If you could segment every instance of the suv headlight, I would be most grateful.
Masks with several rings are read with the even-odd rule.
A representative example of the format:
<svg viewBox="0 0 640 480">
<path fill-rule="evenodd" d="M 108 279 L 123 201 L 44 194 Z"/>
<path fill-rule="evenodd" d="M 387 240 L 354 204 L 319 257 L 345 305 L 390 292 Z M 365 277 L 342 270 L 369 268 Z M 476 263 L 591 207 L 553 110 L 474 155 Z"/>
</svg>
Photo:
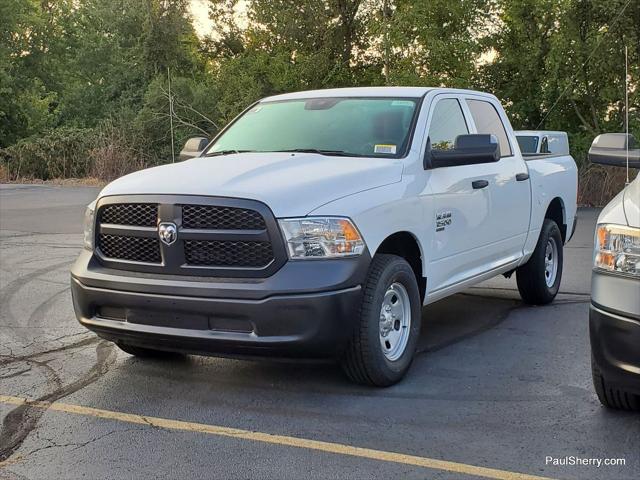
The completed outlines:
<svg viewBox="0 0 640 480">
<path fill-rule="evenodd" d="M 616 273 L 625 274 L 640 277 L 640 228 L 635 228 L 626 226 L 609 224 L 601 224 L 597 226 L 596 233 L 594 255 L 594 268 Z"/>
<path fill-rule="evenodd" d="M 293 259 L 316 258 L 333 258 L 359 255 L 365 250 L 365 244 L 360 234 L 352 222 L 348 218 L 330 217 L 308 217 L 306 218 L 282 219 L 279 222 L 287 246 L 289 257 Z"/>
<path fill-rule="evenodd" d="M 83 243 L 85 248 L 92 251 L 94 247 L 94 229 L 95 207 L 95 202 L 90 203 L 85 211 L 83 224 L 84 232 L 84 238 Z"/>
</svg>

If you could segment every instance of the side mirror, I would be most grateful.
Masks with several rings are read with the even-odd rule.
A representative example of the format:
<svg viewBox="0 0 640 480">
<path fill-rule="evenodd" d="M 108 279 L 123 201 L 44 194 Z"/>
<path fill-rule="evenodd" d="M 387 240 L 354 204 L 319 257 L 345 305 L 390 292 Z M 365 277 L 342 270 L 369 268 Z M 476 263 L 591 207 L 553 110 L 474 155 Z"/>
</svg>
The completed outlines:
<svg viewBox="0 0 640 480">
<path fill-rule="evenodd" d="M 635 139 L 632 134 L 628 136 L 622 133 L 607 133 L 596 136 L 588 153 L 590 162 L 599 164 L 626 167 L 627 143 L 629 148 L 628 153 L 629 163 L 629 167 L 634 168 L 640 168 L 640 148 L 637 147 Z"/>
<path fill-rule="evenodd" d="M 205 148 L 209 142 L 209 139 L 205 137 L 192 137 L 187 140 L 184 147 L 180 152 L 179 156 L 179 160 L 182 161 L 197 157 Z"/>
<path fill-rule="evenodd" d="M 430 141 L 428 139 L 427 150 L 424 163 L 425 168 L 439 168 L 451 166 L 469 165 L 496 162 L 500 161 L 500 154 L 498 142 L 495 136 L 490 134 L 467 134 L 456 137 L 453 149 L 446 150 L 432 149 Z"/>
</svg>

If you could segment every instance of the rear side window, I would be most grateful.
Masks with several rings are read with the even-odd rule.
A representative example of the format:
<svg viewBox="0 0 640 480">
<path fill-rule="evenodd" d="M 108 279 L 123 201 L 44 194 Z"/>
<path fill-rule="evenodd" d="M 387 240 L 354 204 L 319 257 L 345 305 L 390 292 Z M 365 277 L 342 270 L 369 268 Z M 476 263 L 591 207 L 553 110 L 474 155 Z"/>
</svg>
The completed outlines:
<svg viewBox="0 0 640 480">
<path fill-rule="evenodd" d="M 537 152 L 537 148 L 539 139 L 538 136 L 522 136 L 518 135 L 516 138 L 519 145 L 520 149 L 523 154 L 533 154 Z"/>
<path fill-rule="evenodd" d="M 512 151 L 504 125 L 501 120 L 495 107 L 490 103 L 485 101 L 468 99 L 466 101 L 469 108 L 477 129 L 477 133 L 482 134 L 494 134 L 498 140 L 500 151 L 500 156 L 503 157 L 512 155 Z"/>
<path fill-rule="evenodd" d="M 428 134 L 431 142 L 431 149 L 446 150 L 454 148 L 455 140 L 457 136 L 469 133 L 461 107 L 457 99 L 442 99 L 437 102 L 432 116 Z"/>
</svg>

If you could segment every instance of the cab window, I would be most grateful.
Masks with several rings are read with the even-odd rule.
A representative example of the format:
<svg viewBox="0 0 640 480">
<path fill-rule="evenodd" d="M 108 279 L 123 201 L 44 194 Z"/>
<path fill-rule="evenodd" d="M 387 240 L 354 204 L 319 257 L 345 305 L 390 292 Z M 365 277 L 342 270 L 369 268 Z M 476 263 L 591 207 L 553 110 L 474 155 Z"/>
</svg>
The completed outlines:
<svg viewBox="0 0 640 480">
<path fill-rule="evenodd" d="M 431 120 L 428 134 L 431 142 L 431 148 L 437 150 L 448 150 L 454 148 L 455 140 L 458 135 L 468 134 L 469 132 L 460 104 L 457 99 L 451 98 L 447 98 L 438 101 L 434 109 Z"/>
<path fill-rule="evenodd" d="M 482 134 L 494 134 L 498 140 L 500 151 L 500 156 L 503 157 L 512 155 L 512 151 L 504 125 L 501 120 L 496 109 L 490 102 L 471 99 L 467 99 L 466 101 L 477 129 L 477 133 Z"/>
</svg>

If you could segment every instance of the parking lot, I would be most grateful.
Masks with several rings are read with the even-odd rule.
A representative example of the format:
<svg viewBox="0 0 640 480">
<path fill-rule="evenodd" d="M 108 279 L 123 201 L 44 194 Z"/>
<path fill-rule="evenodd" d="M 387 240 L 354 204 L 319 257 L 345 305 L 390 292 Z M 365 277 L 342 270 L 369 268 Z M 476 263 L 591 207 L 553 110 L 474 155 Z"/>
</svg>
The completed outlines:
<svg viewBox="0 0 640 480">
<path fill-rule="evenodd" d="M 105 478 L 443 478 L 517 478 L 636 479 L 640 470 L 640 415 L 607 411 L 600 406 L 592 389 L 589 359 L 588 318 L 592 241 L 597 209 L 580 209 L 577 233 L 566 248 L 562 291 L 551 306 L 531 307 L 520 302 L 514 279 L 495 279 L 423 309 L 423 330 L 418 354 L 405 381 L 388 389 L 365 388 L 349 383 L 337 367 L 329 364 L 256 361 L 178 356 L 163 360 L 136 360 L 81 327 L 74 317 L 69 288 L 69 269 L 82 245 L 81 224 L 84 207 L 99 193 L 96 188 L 31 185 L 1 185 L 0 194 L 0 479 Z M 550 457 L 559 461 L 571 456 L 583 459 L 624 459 L 624 465 L 554 465 Z"/>
</svg>

